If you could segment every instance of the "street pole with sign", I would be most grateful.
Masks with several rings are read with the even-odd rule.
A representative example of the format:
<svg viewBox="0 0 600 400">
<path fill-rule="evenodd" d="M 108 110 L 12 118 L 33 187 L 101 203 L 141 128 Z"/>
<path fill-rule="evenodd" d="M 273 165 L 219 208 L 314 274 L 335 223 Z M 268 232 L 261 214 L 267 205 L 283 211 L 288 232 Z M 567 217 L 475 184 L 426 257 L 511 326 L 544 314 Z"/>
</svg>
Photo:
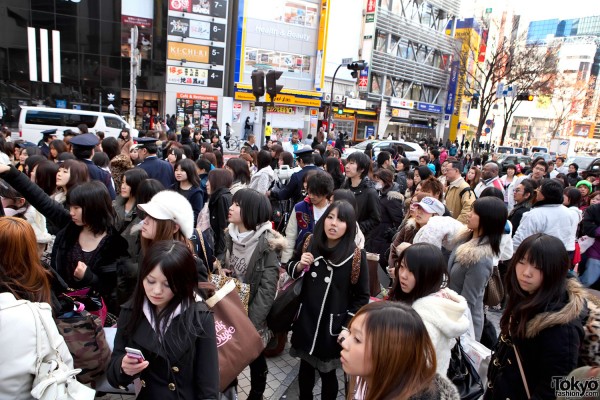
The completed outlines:
<svg viewBox="0 0 600 400">
<path fill-rule="evenodd" d="M 334 86 L 337 73 L 342 66 L 346 65 L 347 69 L 352 71 L 352 77 L 356 79 L 358 76 L 358 71 L 362 71 L 366 68 L 366 64 L 364 60 L 340 64 L 336 69 L 333 76 L 331 84 L 331 91 L 330 96 L 329 109 L 327 123 L 327 129 L 329 133 L 333 129 L 331 128 L 333 112 L 333 98 Z M 347 59 L 342 60 L 347 62 Z"/>
</svg>

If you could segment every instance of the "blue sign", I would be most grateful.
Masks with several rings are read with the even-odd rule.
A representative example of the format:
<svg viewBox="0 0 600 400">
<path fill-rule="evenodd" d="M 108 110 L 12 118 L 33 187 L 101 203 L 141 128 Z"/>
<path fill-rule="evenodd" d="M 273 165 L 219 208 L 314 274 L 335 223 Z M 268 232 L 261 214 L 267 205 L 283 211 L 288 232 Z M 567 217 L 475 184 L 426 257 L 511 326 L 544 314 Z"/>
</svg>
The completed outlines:
<svg viewBox="0 0 600 400">
<path fill-rule="evenodd" d="M 442 114 L 442 106 L 435 104 L 421 102 L 417 102 L 417 108 L 420 112 L 421 111 L 440 114 L 441 112 Z"/>
<path fill-rule="evenodd" d="M 59 108 L 66 109 L 67 105 L 67 101 L 65 100 L 56 100 L 56 108 Z"/>
<path fill-rule="evenodd" d="M 449 78 L 448 92 L 446 101 L 445 114 L 453 114 L 458 81 L 458 77 L 460 65 L 460 61 L 454 61 L 451 66 L 450 79 Z"/>
<path fill-rule="evenodd" d="M 375 134 L 375 126 L 367 126 L 366 129 L 366 136 L 369 137 Z"/>
</svg>

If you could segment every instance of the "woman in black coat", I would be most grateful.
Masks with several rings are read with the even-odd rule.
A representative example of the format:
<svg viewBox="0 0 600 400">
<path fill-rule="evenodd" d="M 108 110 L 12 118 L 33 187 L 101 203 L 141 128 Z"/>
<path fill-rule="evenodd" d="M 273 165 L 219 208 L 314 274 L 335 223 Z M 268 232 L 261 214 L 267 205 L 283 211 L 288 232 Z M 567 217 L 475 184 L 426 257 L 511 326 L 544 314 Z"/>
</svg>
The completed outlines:
<svg viewBox="0 0 600 400">
<path fill-rule="evenodd" d="M 22 194 L 29 203 L 60 229 L 55 239 L 51 257 L 51 266 L 66 282 L 70 288 L 76 289 L 89 287 L 98 291 L 106 303 L 109 313 L 119 313 L 116 289 L 117 285 L 117 271 L 119 264 L 128 257 L 127 242 L 113 227 L 115 214 L 106 186 L 98 181 L 87 182 L 76 186 L 68 192 L 67 202 L 70 206 L 70 211 L 65 210 L 63 206 L 52 199 L 28 178 L 13 167 L 0 166 L 0 176 Z"/>
<path fill-rule="evenodd" d="M 487 389 L 483 399 L 552 399 L 557 397 L 555 377 L 565 377 L 578 366 L 580 346 L 583 339 L 583 327 L 580 319 L 586 303 L 584 289 L 575 279 L 567 279 L 570 262 L 568 254 L 562 242 L 557 238 L 543 234 L 535 234 L 524 240 L 515 253 L 505 281 L 508 301 L 500 322 L 501 334 L 489 365 Z M 523 378 L 519 368 L 519 360 L 525 373 Z"/>
<path fill-rule="evenodd" d="M 304 241 L 288 265 L 287 272 L 294 280 L 304 275 L 301 296 L 301 305 L 297 319 L 294 323 L 290 354 L 301 359 L 299 375 L 300 399 L 312 399 L 312 393 L 315 381 L 315 370 L 319 371 L 322 381 L 322 400 L 336 399 L 338 390 L 336 370 L 341 366 L 339 356 L 341 348 L 336 340 L 343 328 L 347 326 L 351 318 L 369 299 L 368 273 L 365 253 L 357 249 L 354 240 L 356 232 L 356 220 L 354 208 L 347 201 L 335 201 L 327 209 L 315 227 L 313 236 L 307 236 L 306 252 Z"/>
<path fill-rule="evenodd" d="M 232 195 L 229 190 L 233 182 L 233 176 L 230 171 L 223 169 L 214 169 L 208 173 L 207 192 L 210 197 L 208 206 L 210 217 L 210 225 L 214 234 L 214 256 L 224 265 L 226 249 L 224 232 L 228 225 L 228 215 L 232 200 Z M 208 269 L 212 269 L 210 265 Z"/>
<path fill-rule="evenodd" d="M 213 316 L 198 294 L 198 283 L 194 255 L 184 243 L 170 240 L 155 243 L 148 251 L 143 261 L 138 282 L 132 300 L 124 305 L 119 319 L 114 349 L 107 372 L 108 382 L 115 387 L 126 388 L 135 378 L 140 377 L 141 389 L 137 399 L 188 400 L 217 399 L 219 384 L 217 343 Z M 133 348 L 142 353 L 143 362 L 131 356 L 125 348 Z"/>
</svg>

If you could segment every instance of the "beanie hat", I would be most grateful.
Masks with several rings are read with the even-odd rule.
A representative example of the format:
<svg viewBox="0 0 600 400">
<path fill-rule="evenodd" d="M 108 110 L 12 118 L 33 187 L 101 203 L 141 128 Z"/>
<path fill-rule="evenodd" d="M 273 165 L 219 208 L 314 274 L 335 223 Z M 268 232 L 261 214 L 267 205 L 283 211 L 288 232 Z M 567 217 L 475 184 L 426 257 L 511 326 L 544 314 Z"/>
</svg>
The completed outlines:
<svg viewBox="0 0 600 400">
<path fill-rule="evenodd" d="M 592 191 L 592 183 L 587 180 L 581 180 L 576 184 L 576 188 L 578 188 L 583 185 L 587 186 L 590 192 Z"/>
<path fill-rule="evenodd" d="M 184 196 L 176 192 L 169 190 L 164 190 L 154 195 L 148 204 L 139 204 L 138 207 L 153 218 L 159 220 L 171 220 L 179 226 L 182 233 L 187 239 L 192 238 L 194 226 L 194 219 L 192 206 Z"/>
<path fill-rule="evenodd" d="M 434 164 L 430 163 L 428 164 L 427 165 L 427 166 L 434 176 L 435 176 L 436 172 L 436 169 Z"/>
</svg>

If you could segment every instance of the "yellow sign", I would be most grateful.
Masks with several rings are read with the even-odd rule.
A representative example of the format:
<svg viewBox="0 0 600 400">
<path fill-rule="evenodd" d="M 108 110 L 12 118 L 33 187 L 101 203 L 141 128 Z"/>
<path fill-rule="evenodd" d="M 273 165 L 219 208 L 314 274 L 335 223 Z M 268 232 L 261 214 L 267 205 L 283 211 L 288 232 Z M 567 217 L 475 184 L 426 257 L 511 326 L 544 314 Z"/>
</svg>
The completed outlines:
<svg viewBox="0 0 600 400">
<path fill-rule="evenodd" d="M 299 106 L 316 107 L 321 107 L 321 100 L 317 99 L 312 99 L 308 98 L 298 97 L 288 94 L 280 94 L 275 97 L 274 103 L 281 104 L 295 105 Z M 236 91 L 234 97 L 235 100 L 248 101 L 257 101 L 252 93 Z M 265 97 L 265 101 L 269 102 L 271 97 L 267 94 Z"/>
<path fill-rule="evenodd" d="M 175 60 L 185 60 L 189 62 L 205 63 L 209 63 L 209 46 L 191 44 L 176 42 L 168 42 L 168 59 Z"/>
<path fill-rule="evenodd" d="M 267 112 L 271 113 L 290 114 L 295 114 L 296 112 L 296 108 L 291 106 L 268 106 L 267 108 Z"/>
</svg>

